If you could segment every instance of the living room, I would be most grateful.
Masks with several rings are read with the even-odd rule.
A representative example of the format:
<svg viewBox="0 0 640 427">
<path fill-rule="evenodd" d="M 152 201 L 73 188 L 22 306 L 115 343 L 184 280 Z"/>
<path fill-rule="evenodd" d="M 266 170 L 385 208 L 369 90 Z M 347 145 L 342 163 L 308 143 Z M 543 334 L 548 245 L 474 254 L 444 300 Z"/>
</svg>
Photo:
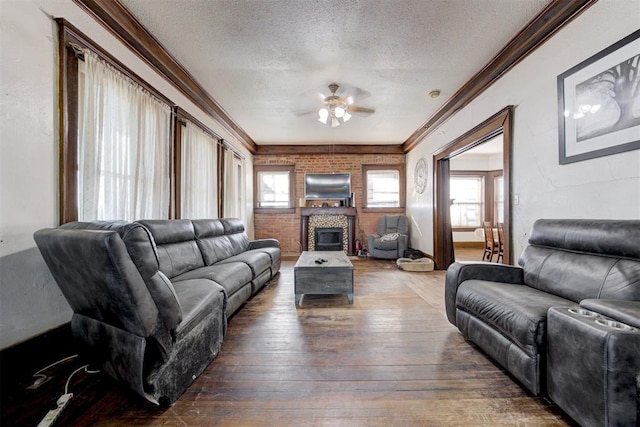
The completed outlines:
<svg viewBox="0 0 640 427">
<path fill-rule="evenodd" d="M 244 196 L 238 211 L 251 238 L 274 238 L 280 241 L 283 255 L 295 256 L 300 253 L 300 203 L 305 172 L 350 173 L 358 211 L 358 227 L 364 235 L 373 232 L 381 210 L 369 212 L 364 205 L 363 166 L 374 165 L 401 167 L 404 195 L 398 208 L 410 219 L 411 246 L 431 255 L 442 252 L 436 241 L 434 227 L 437 189 L 434 158 L 446 147 L 510 106 L 509 187 L 509 263 L 515 264 L 526 245 L 534 221 L 540 218 L 586 218 L 637 219 L 640 215 L 640 149 L 560 165 L 557 77 L 637 30 L 640 6 L 636 0 L 584 2 L 589 6 L 538 45 L 522 60 L 514 64 L 463 105 L 450 104 L 449 114 L 403 150 L 399 140 L 394 148 L 379 154 L 374 144 L 367 144 L 369 152 L 342 152 L 338 144 L 326 144 L 310 155 L 284 145 L 286 153 L 262 148 L 252 153 L 235 132 L 171 84 L 153 65 L 136 54 L 78 2 L 34 0 L 14 1 L 1 0 L 2 86 L 2 167 L 0 171 L 1 194 L 0 263 L 1 278 L 0 349 L 8 349 L 68 323 L 73 314 L 37 250 L 32 234 L 37 230 L 61 225 L 59 171 L 59 115 L 57 25 L 53 18 L 63 18 L 190 115 L 220 136 L 243 161 Z M 293 212 L 276 214 L 254 210 L 254 169 L 267 165 L 293 165 L 297 173 Z M 416 191 L 416 167 L 422 158 L 426 164 L 426 181 L 423 191 Z M 439 98 L 442 106 L 468 79 Z"/>
</svg>

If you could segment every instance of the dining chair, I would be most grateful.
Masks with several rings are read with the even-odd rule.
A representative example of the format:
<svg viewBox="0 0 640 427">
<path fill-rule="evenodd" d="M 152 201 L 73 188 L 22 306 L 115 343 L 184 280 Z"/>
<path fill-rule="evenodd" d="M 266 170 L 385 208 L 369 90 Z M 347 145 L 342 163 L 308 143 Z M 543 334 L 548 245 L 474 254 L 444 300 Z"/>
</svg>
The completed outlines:
<svg viewBox="0 0 640 427">
<path fill-rule="evenodd" d="M 500 262 L 501 259 L 503 264 L 504 262 L 504 228 L 503 223 L 498 223 L 497 225 L 498 247 L 498 255 L 496 261 L 496 262 Z"/>
<path fill-rule="evenodd" d="M 493 255 L 498 253 L 498 245 L 494 238 L 493 231 L 493 227 L 491 222 L 485 221 L 483 224 L 484 239 L 485 243 L 484 251 L 482 260 L 485 261 L 492 262 Z"/>
</svg>

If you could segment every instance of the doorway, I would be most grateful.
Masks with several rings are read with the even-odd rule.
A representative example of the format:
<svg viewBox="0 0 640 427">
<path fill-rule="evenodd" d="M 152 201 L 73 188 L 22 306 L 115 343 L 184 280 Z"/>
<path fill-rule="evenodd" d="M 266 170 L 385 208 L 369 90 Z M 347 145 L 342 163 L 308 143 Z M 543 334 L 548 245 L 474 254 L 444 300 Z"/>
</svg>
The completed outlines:
<svg viewBox="0 0 640 427">
<path fill-rule="evenodd" d="M 450 143 L 434 154 L 434 258 L 437 269 L 444 270 L 455 260 L 450 208 L 451 202 L 449 183 L 451 175 L 450 164 L 450 159 L 501 135 L 503 143 L 502 152 L 503 187 L 504 203 L 503 217 L 504 229 L 504 263 L 512 264 L 511 235 L 511 217 L 510 188 L 511 174 L 510 170 L 512 137 L 512 126 L 513 106 L 508 106 L 471 130 Z"/>
</svg>

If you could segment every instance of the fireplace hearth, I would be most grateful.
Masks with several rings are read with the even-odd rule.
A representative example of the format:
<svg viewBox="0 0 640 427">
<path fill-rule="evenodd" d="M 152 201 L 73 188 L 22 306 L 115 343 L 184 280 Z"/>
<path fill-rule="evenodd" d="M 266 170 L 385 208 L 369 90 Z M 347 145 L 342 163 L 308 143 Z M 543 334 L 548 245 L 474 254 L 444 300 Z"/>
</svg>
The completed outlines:
<svg viewBox="0 0 640 427">
<path fill-rule="evenodd" d="M 343 251 L 343 228 L 326 228 L 318 227 L 314 229 L 315 235 L 315 251 Z"/>
</svg>

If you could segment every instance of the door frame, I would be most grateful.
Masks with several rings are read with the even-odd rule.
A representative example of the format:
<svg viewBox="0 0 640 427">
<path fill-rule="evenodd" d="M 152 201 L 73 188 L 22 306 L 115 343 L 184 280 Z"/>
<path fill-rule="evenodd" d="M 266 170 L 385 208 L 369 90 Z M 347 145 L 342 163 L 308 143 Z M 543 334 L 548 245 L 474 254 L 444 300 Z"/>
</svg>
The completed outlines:
<svg viewBox="0 0 640 427">
<path fill-rule="evenodd" d="M 433 155 L 434 202 L 434 259 L 437 270 L 446 270 L 454 261 L 453 240 L 451 230 L 449 190 L 448 182 L 450 174 L 449 163 L 450 159 L 493 138 L 498 135 L 503 134 L 503 173 L 504 181 L 503 185 L 504 203 L 504 263 L 511 264 L 513 256 L 511 246 L 511 212 L 512 208 L 511 197 L 511 158 L 513 115 L 514 106 L 508 106 L 503 109 L 472 129 L 443 147 Z"/>
</svg>

